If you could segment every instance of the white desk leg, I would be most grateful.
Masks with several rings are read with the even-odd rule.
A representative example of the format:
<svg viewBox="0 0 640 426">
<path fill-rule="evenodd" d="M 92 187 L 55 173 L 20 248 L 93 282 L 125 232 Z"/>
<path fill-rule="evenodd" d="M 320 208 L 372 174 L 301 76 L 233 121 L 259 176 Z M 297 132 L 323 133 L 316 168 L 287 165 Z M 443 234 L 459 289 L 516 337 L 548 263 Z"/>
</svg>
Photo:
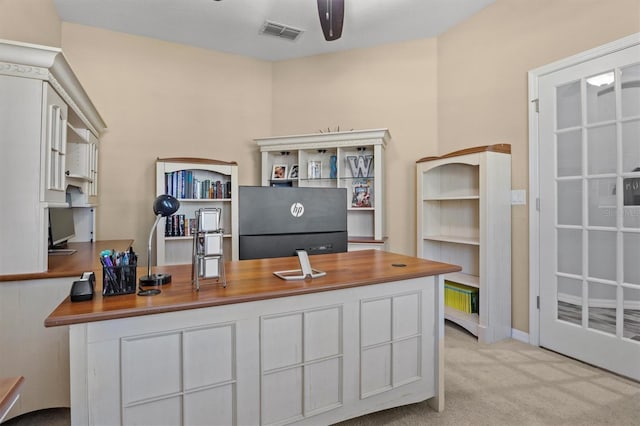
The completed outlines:
<svg viewBox="0 0 640 426">
<path fill-rule="evenodd" d="M 438 412 L 443 411 L 445 402 L 444 391 L 444 358 L 445 354 L 444 331 L 444 278 L 442 275 L 434 276 L 436 285 L 434 301 L 434 312 L 436 325 L 435 336 L 435 363 L 434 380 L 436 388 L 435 396 L 427 401 L 429 406 Z"/>
<path fill-rule="evenodd" d="M 69 331 L 70 363 L 70 389 L 71 411 L 71 425 L 89 425 L 88 394 L 88 376 L 87 353 L 87 324 L 76 324 L 70 326 Z"/>
</svg>

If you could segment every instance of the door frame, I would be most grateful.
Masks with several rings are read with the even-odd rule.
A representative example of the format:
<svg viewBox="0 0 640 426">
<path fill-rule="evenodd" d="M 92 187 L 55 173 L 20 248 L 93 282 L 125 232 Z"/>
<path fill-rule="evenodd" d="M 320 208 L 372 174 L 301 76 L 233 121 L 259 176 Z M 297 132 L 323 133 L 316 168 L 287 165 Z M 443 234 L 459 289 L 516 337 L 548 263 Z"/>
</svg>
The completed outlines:
<svg viewBox="0 0 640 426">
<path fill-rule="evenodd" d="M 539 78 L 557 71 L 599 58 L 633 46 L 640 45 L 640 32 L 631 35 L 529 71 L 528 76 L 528 106 L 529 128 L 529 343 L 539 347 L 540 327 L 539 329 L 540 312 L 538 306 L 538 301 L 540 286 L 539 270 L 540 264 L 539 251 L 540 247 L 539 240 L 539 170 L 538 157 L 539 153 L 538 112 L 538 84 Z"/>
</svg>

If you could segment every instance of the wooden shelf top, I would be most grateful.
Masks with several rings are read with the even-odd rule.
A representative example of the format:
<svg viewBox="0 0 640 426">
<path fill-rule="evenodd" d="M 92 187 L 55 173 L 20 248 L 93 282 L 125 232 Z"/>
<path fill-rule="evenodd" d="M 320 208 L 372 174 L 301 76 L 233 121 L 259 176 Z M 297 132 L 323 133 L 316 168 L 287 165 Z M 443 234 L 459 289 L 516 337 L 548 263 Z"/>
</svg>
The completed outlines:
<svg viewBox="0 0 640 426">
<path fill-rule="evenodd" d="M 19 274 L 0 275 L 0 284 L 3 282 L 53 278 L 79 276 L 84 272 L 91 271 L 96 271 L 100 269 L 99 255 L 102 250 L 113 249 L 120 251 L 124 251 L 133 244 L 133 240 L 106 240 L 104 241 L 68 243 L 68 248 L 77 250 L 76 253 L 69 255 L 60 255 L 48 256 L 48 268 L 47 272 Z"/>
<path fill-rule="evenodd" d="M 461 271 L 459 266 L 375 250 L 362 250 L 353 252 L 310 256 L 312 268 L 327 272 L 326 276 L 311 280 L 291 281 L 281 280 L 272 274 L 276 271 L 300 269 L 297 257 L 234 261 L 225 263 L 227 283 L 226 288 L 212 280 L 201 280 L 201 289 L 197 293 L 191 285 L 191 264 L 157 267 L 156 272 L 171 273 L 173 282 L 162 287 L 160 295 L 146 297 L 135 294 L 101 297 L 101 278 L 97 278 L 94 300 L 71 303 L 68 297 L 45 319 L 45 327 L 66 325 L 121 318 L 255 301 L 390 282 Z M 146 274 L 146 268 L 138 268 L 138 276 Z"/>
<path fill-rule="evenodd" d="M 161 158 L 158 157 L 157 160 L 159 162 L 186 163 L 202 164 L 217 165 L 237 165 L 236 161 L 229 162 L 225 161 L 212 159 L 191 157 L 183 157 Z"/>
<path fill-rule="evenodd" d="M 440 156 L 432 156 L 424 157 L 416 161 L 416 163 L 431 161 L 448 158 L 470 154 L 487 151 L 492 152 L 497 152 L 501 153 L 510 154 L 511 152 L 511 144 L 492 144 L 494 145 L 479 146 L 456 151 Z"/>
<path fill-rule="evenodd" d="M 13 404 L 20 392 L 20 388 L 21 388 L 24 382 L 24 377 L 18 376 L 19 377 L 0 378 L 0 421 L 2 420 L 9 410 Z"/>
</svg>

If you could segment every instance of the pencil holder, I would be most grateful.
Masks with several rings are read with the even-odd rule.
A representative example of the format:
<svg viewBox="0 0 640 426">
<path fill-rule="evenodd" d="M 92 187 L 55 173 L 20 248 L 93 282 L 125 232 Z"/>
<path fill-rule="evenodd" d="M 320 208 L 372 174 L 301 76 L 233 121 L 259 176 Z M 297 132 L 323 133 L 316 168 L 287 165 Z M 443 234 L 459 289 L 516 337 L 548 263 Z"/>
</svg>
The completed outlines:
<svg viewBox="0 0 640 426">
<path fill-rule="evenodd" d="M 102 292 L 103 296 L 110 296 L 115 295 L 130 294 L 136 292 L 136 271 L 137 263 L 120 266 L 103 266 L 103 288 Z"/>
</svg>

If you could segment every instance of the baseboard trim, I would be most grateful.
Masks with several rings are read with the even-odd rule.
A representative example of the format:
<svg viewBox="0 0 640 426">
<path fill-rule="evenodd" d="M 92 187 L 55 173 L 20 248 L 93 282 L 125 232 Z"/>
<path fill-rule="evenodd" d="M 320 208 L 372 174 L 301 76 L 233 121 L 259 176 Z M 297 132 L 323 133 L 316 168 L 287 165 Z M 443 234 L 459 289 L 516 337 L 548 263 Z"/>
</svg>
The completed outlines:
<svg viewBox="0 0 640 426">
<path fill-rule="evenodd" d="M 516 329 L 512 329 L 511 334 L 512 339 L 520 341 L 528 344 L 529 342 L 529 334 L 525 332 Z"/>
</svg>

